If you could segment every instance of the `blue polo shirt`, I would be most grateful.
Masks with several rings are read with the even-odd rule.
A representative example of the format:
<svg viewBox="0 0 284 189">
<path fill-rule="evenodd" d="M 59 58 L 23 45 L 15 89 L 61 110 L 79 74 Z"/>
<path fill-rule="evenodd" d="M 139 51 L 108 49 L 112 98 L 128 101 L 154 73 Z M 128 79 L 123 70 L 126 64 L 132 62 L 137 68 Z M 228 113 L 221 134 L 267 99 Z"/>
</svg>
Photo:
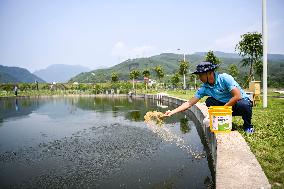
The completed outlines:
<svg viewBox="0 0 284 189">
<path fill-rule="evenodd" d="M 232 89 L 236 87 L 240 90 L 242 99 L 243 98 L 249 98 L 249 97 L 243 90 L 239 85 L 234 79 L 231 75 L 224 73 L 222 74 L 214 73 L 215 75 L 215 81 L 214 86 L 212 86 L 207 83 L 203 83 L 203 85 L 199 88 L 195 94 L 195 97 L 199 99 L 200 99 L 205 96 L 210 96 L 221 102 L 226 103 L 232 98 L 231 91 Z"/>
</svg>

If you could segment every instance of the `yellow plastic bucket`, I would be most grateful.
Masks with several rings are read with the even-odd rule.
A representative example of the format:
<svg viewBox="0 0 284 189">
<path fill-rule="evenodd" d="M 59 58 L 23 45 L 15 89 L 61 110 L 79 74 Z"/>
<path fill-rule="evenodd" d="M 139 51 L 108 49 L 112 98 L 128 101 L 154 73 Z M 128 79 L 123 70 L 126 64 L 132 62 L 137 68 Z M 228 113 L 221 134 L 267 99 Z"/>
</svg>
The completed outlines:
<svg viewBox="0 0 284 189">
<path fill-rule="evenodd" d="M 230 132 L 232 129 L 232 106 L 210 106 L 208 112 L 209 112 L 210 126 L 210 130 L 215 133 L 218 132 Z"/>
</svg>

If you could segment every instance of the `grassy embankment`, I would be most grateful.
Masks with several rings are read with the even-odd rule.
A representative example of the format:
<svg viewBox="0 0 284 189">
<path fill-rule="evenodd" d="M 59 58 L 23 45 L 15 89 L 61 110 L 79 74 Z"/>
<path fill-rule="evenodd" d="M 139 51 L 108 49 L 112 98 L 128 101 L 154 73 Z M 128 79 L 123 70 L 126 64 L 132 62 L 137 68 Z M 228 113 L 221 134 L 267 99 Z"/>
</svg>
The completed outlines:
<svg viewBox="0 0 284 189">
<path fill-rule="evenodd" d="M 248 135 L 244 133 L 241 127 L 243 121 L 240 117 L 235 117 L 233 120 L 234 123 L 240 126 L 240 127 L 237 127 L 238 131 L 242 134 L 249 145 L 252 151 L 261 165 L 273 188 L 284 188 L 284 99 L 268 97 L 268 108 L 262 108 L 262 103 L 257 104 L 253 109 L 253 113 L 252 122 L 255 128 L 256 132 L 252 135 Z"/>
</svg>

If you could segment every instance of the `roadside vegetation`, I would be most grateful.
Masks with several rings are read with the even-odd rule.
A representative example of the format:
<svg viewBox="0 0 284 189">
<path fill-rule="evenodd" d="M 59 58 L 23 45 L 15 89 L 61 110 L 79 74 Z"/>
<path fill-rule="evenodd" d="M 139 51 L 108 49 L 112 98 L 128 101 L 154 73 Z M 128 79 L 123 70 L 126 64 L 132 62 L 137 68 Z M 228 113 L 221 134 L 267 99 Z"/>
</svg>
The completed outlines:
<svg viewBox="0 0 284 189">
<path fill-rule="evenodd" d="M 112 92 L 122 94 L 127 94 L 132 88 L 132 83 L 128 82 L 111 82 L 107 83 L 82 83 L 78 84 L 70 83 L 59 83 L 55 84 L 39 83 L 37 87 L 35 83 L 19 83 L 15 85 L 18 87 L 18 96 L 26 96 L 49 95 L 78 95 L 82 94 L 86 95 L 103 94 L 109 94 Z M 15 84 L 0 84 L 0 97 L 10 96 L 14 96 L 14 90 Z M 137 84 L 138 88 L 142 88 L 142 85 L 138 85 Z"/>
</svg>

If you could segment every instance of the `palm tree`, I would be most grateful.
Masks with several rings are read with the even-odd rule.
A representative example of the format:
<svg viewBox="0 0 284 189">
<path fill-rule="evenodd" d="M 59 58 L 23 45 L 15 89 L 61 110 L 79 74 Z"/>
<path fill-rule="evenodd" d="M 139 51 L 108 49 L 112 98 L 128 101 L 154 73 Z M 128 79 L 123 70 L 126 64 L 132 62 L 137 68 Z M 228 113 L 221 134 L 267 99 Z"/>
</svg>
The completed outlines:
<svg viewBox="0 0 284 189">
<path fill-rule="evenodd" d="M 111 78 L 112 82 L 117 82 L 118 80 L 118 74 L 116 72 L 112 72 L 111 74 Z"/>
<path fill-rule="evenodd" d="M 156 73 L 158 78 L 159 78 L 159 82 L 161 82 L 161 80 L 164 76 L 165 74 L 163 69 L 161 65 L 159 65 L 154 68 L 154 69 Z"/>
<path fill-rule="evenodd" d="M 136 90 L 134 84 L 135 79 L 136 79 L 140 76 L 140 72 L 137 70 L 132 70 L 129 74 L 129 78 L 133 80 L 133 90 L 135 90 L 135 94 L 136 94 Z"/>
<path fill-rule="evenodd" d="M 145 80 L 146 92 L 148 87 L 148 81 L 149 81 L 150 71 L 147 69 L 145 70 L 142 73 L 144 77 L 144 79 L 146 79 L 146 81 Z M 146 79 L 147 78 L 147 79 Z"/>
<path fill-rule="evenodd" d="M 179 74 L 184 76 L 182 77 L 184 78 L 183 81 L 183 87 L 184 91 L 186 89 L 186 85 L 185 76 L 188 72 L 189 64 L 189 62 L 188 62 L 184 60 L 182 61 L 180 61 Z"/>
<path fill-rule="evenodd" d="M 180 81 L 179 74 L 180 73 L 175 73 L 172 77 L 171 80 L 172 85 L 173 83 L 173 85 L 175 89 Z"/>
<path fill-rule="evenodd" d="M 215 56 L 213 51 L 210 50 L 210 51 L 206 54 L 205 61 L 210 62 L 214 64 L 218 64 L 217 65 L 221 64 L 221 60 L 217 57 Z"/>
</svg>

